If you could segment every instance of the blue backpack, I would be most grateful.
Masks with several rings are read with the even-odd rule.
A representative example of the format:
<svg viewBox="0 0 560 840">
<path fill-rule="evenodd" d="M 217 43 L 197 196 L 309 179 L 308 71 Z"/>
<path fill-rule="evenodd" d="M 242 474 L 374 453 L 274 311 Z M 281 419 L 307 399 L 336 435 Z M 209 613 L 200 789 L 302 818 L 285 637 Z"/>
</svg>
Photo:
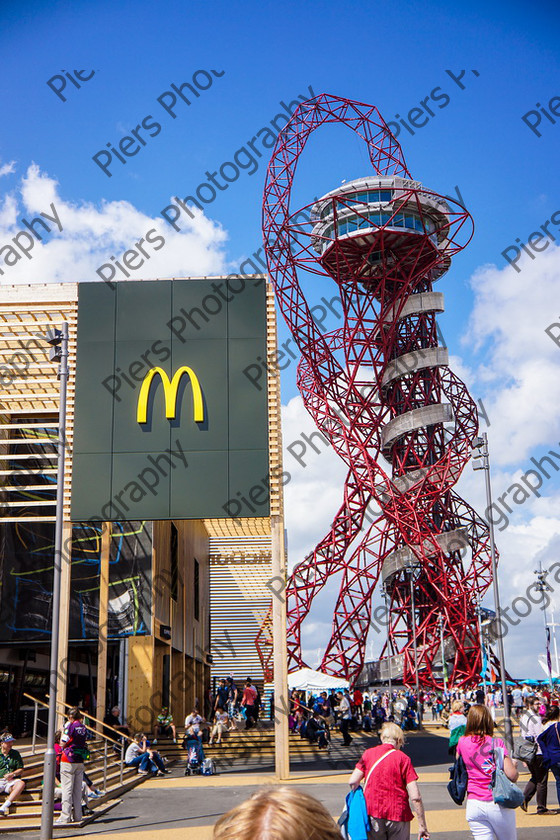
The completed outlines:
<svg viewBox="0 0 560 840">
<path fill-rule="evenodd" d="M 458 805 L 462 805 L 467 792 L 468 776 L 466 767 L 463 758 L 458 755 L 450 771 L 450 780 L 447 786 L 448 791 L 453 801 Z"/>
</svg>

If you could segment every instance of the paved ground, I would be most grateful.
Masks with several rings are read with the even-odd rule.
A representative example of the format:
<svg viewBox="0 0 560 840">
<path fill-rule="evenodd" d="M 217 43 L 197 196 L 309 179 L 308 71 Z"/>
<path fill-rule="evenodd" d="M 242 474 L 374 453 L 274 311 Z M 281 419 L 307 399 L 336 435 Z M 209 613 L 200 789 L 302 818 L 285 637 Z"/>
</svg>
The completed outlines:
<svg viewBox="0 0 560 840">
<path fill-rule="evenodd" d="M 90 836 L 95 840 L 153 840 L 211 840 L 213 826 L 219 816 L 246 798 L 261 785 L 275 783 L 272 774 L 229 773 L 213 777 L 184 777 L 178 768 L 167 778 L 150 779 L 124 797 L 124 801 L 104 817 L 79 831 L 56 831 L 56 837 L 71 837 L 77 834 Z M 420 785 L 425 804 L 432 840 L 470 840 L 471 836 L 465 820 L 464 809 L 453 804 L 446 791 L 448 759 L 446 738 L 423 734 L 412 736 L 405 747 L 420 775 Z M 330 766 L 326 758 L 323 764 L 305 772 L 294 772 L 289 782 L 300 787 L 318 798 L 336 818 L 342 809 L 347 791 L 348 770 Z M 528 815 L 517 809 L 518 840 L 560 840 L 560 816 L 539 817 L 532 802 Z M 549 784 L 549 805 L 557 808 L 555 785 Z M 25 834 L 31 840 L 39 840 L 39 834 Z M 414 822 L 411 827 L 411 835 L 417 837 Z M 526 775 L 519 778 L 522 787 L 527 779 Z M 17 834 L 3 836 L 15 838 Z"/>
</svg>

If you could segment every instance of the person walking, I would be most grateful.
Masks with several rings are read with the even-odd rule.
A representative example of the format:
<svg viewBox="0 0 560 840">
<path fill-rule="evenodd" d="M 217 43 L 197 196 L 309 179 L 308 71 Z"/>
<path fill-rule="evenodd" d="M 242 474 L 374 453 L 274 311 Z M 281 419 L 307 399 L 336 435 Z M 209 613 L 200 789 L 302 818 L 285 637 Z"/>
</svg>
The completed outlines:
<svg viewBox="0 0 560 840">
<path fill-rule="evenodd" d="M 364 794 L 372 828 L 369 836 L 369 840 L 410 840 L 410 826 L 413 816 L 410 806 L 411 801 L 416 813 L 419 828 L 418 837 L 424 840 L 428 840 L 429 836 L 422 798 L 417 783 L 418 776 L 409 757 L 401 751 L 404 744 L 404 734 L 401 728 L 395 723 L 388 722 L 382 725 L 380 736 L 381 744 L 365 751 L 348 780 L 352 790 L 356 790 L 365 776 Z"/>
<path fill-rule="evenodd" d="M 558 802 L 560 806 L 560 708 L 557 706 L 551 706 L 543 719 L 543 730 L 537 737 L 537 744 L 541 749 L 543 757 L 543 765 L 550 769 L 555 778 Z"/>
<path fill-rule="evenodd" d="M 82 714 L 78 708 L 72 708 L 67 712 L 68 722 L 64 728 L 61 740 L 62 751 L 60 765 L 60 773 L 62 792 L 62 806 L 60 819 L 56 820 L 57 825 L 66 824 L 72 822 L 72 812 L 74 822 L 82 822 L 82 785 L 84 778 L 84 761 L 88 754 L 87 743 L 87 729 L 82 721 Z"/>
<path fill-rule="evenodd" d="M 241 703 L 245 710 L 246 714 L 246 730 L 251 729 L 256 723 L 256 717 L 257 711 L 256 707 L 257 697 L 257 692 L 250 679 L 248 677 L 243 693 Z"/>
<path fill-rule="evenodd" d="M 536 753 L 532 760 L 526 762 L 531 776 L 524 789 L 524 800 L 521 807 L 526 812 L 529 804 L 536 791 L 537 809 L 537 815 L 549 815 L 557 812 L 547 808 L 547 796 L 548 768 L 544 765 L 542 749 L 536 740 L 543 730 L 543 723 L 539 711 L 541 703 L 540 698 L 534 697 L 528 700 L 527 706 L 520 719 L 520 728 L 522 736 L 530 742 L 535 742 L 537 747 Z"/>
<path fill-rule="evenodd" d="M 510 757 L 502 738 L 494 738 L 494 723 L 487 707 L 480 705 L 473 705 L 468 712 L 465 733 L 458 741 L 456 755 L 462 757 L 468 774 L 466 818 L 474 840 L 517 840 L 515 809 L 505 808 L 494 802 L 491 787 L 492 775 L 495 769 L 494 748 L 502 748 L 504 752 L 504 773 L 514 783 L 519 776 L 515 763 Z"/>
<path fill-rule="evenodd" d="M 349 726 L 352 715 L 351 708 L 351 703 L 348 691 L 343 692 L 338 692 L 338 703 L 337 710 L 339 714 L 340 724 L 340 729 L 343 739 L 344 746 L 348 746 L 352 743 L 352 738 L 349 733 Z"/>
<path fill-rule="evenodd" d="M 518 720 L 520 719 L 522 712 L 523 714 L 524 700 L 522 690 L 517 684 L 511 692 L 512 707 Z"/>
<path fill-rule="evenodd" d="M 453 700 L 451 707 L 451 714 L 448 721 L 449 735 L 448 753 L 455 758 L 456 746 L 460 737 L 464 734 L 466 726 L 467 719 L 464 713 L 464 702 L 461 700 Z"/>
</svg>

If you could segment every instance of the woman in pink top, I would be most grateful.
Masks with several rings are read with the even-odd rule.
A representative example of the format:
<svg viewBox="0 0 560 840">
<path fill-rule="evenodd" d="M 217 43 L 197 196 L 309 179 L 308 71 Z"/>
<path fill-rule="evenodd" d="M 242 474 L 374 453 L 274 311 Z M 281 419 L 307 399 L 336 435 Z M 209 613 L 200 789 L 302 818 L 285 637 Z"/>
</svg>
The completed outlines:
<svg viewBox="0 0 560 840">
<path fill-rule="evenodd" d="M 494 747 L 501 747 L 504 751 L 504 772 L 511 781 L 516 782 L 518 775 L 516 765 L 509 756 L 503 740 L 493 737 L 494 723 L 488 709 L 481 705 L 473 705 L 468 712 L 465 735 L 458 740 L 457 755 L 463 758 L 468 774 L 466 817 L 474 840 L 516 840 L 517 836 L 515 814 L 515 810 L 505 808 L 493 802 L 491 786 L 492 774 L 495 768 L 493 753 Z"/>
</svg>

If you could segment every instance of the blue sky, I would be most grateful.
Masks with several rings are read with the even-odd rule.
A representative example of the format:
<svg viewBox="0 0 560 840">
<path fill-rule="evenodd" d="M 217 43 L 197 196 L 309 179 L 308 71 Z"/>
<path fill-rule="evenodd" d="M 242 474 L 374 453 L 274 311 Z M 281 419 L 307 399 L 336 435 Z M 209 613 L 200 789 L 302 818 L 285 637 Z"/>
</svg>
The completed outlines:
<svg viewBox="0 0 560 840">
<path fill-rule="evenodd" d="M 538 16 L 528 2 L 455 4 L 408 2 L 373 6 L 369 3 L 214 3 L 79 2 L 2 3 L 3 107 L 5 118 L 0 155 L 23 166 L 32 160 L 60 184 L 60 194 L 68 199 L 96 202 L 125 199 L 144 212 L 156 217 L 171 195 L 186 196 L 250 139 L 276 115 L 280 100 L 287 102 L 309 91 L 330 92 L 377 105 L 387 120 L 405 116 L 438 86 L 451 98 L 445 108 L 428 101 L 435 114 L 412 136 L 402 127 L 400 137 L 409 167 L 416 178 L 443 194 L 458 188 L 477 225 L 473 243 L 458 259 L 444 286 L 453 303 L 443 320 L 444 332 L 461 327 L 467 311 L 465 277 L 484 262 L 504 263 L 500 253 L 518 237 L 523 239 L 556 210 L 558 168 L 554 164 L 559 128 L 542 118 L 540 139 L 521 120 L 521 115 L 557 94 L 558 60 L 554 32 L 560 14 L 553 1 L 541 4 Z M 252 175 L 244 173 L 208 207 L 208 215 L 228 231 L 227 255 L 234 267 L 260 243 L 260 212 L 265 163 Z M 313 143 L 313 165 L 303 159 L 296 194 L 310 197 L 344 179 L 364 173 L 364 158 L 349 135 L 338 133 L 336 146 L 326 135 Z M 114 145 L 149 114 L 162 125 L 160 132 L 123 165 L 114 156 L 111 179 L 91 160 L 108 142 Z M 201 69 L 225 74 L 189 106 L 179 99 L 174 120 L 156 100 L 172 85 L 192 81 L 193 73 Z M 78 90 L 68 80 L 63 103 L 45 83 L 55 75 L 76 69 L 96 74 Z M 464 91 L 445 73 L 466 70 Z"/>
<path fill-rule="evenodd" d="M 131 247 L 174 196 L 186 196 L 273 120 L 284 102 L 322 91 L 376 105 L 387 121 L 405 117 L 424 100 L 435 113 L 411 134 L 403 127 L 398 137 L 412 176 L 443 195 L 458 189 L 475 222 L 475 237 L 437 286 L 447 299 L 440 323 L 459 373 L 492 413 L 488 430 L 495 455 L 497 489 L 508 485 L 533 456 L 559 445 L 557 411 L 560 350 L 543 331 L 559 315 L 558 280 L 559 257 L 551 240 L 560 234 L 560 225 L 550 224 L 550 248 L 533 259 L 523 256 L 521 274 L 508 267 L 501 253 L 519 237 L 523 242 L 560 208 L 558 149 L 560 126 L 543 117 L 535 135 L 520 117 L 560 94 L 557 35 L 560 11 L 556 3 L 502 2 L 489 3 L 371 2 L 196 3 L 167 2 L 3 2 L 0 11 L 3 131 L 0 140 L 0 166 L 9 166 L 1 181 L 5 237 L 18 228 L 19 220 L 51 194 L 82 220 L 98 214 L 89 232 L 74 240 L 62 266 L 61 252 L 46 251 L 12 279 L 7 271 L 1 282 L 46 282 L 59 279 L 96 280 L 95 267 Z M 261 209 L 267 149 L 260 159 L 205 208 L 205 222 L 185 230 L 156 265 L 160 276 L 235 270 L 261 243 Z M 555 512 L 559 481 L 553 477 L 540 496 L 516 510 L 503 537 L 514 587 L 526 585 L 540 551 L 546 565 L 560 527 Z M 294 194 L 294 209 L 347 179 L 367 174 L 364 152 L 349 133 L 335 128 L 314 137 L 302 158 Z M 321 537 L 336 506 L 335 497 L 340 490 L 334 460 L 324 508 L 313 529 L 299 511 L 298 478 L 287 492 L 288 521 L 295 560 Z M 114 147 L 147 117 L 161 125 L 157 137 L 141 131 L 146 144 L 123 164 L 113 157 L 109 178 L 91 158 L 110 144 Z M 189 105 L 178 98 L 174 120 L 158 101 L 175 84 L 191 83 L 198 70 L 212 85 Z M 282 376 L 283 403 L 289 404 L 284 438 L 303 430 L 293 364 Z M 46 83 L 54 76 L 77 70 L 95 74 L 78 89 L 67 79 L 64 103 Z M 465 493 L 479 510 L 485 506 L 478 476 L 466 478 Z M 127 224 L 111 233 L 99 220 L 119 217 L 124 201 L 131 207 Z M 313 473 L 311 465 L 301 478 L 301 497 L 305 499 Z M 528 359 L 518 345 L 525 341 L 534 370 L 521 371 Z M 464 69 L 463 91 L 447 71 L 459 76 Z M 310 299 L 321 296 L 321 286 L 309 290 Z M 33 162 L 37 167 L 30 183 L 28 169 Z"/>
</svg>

